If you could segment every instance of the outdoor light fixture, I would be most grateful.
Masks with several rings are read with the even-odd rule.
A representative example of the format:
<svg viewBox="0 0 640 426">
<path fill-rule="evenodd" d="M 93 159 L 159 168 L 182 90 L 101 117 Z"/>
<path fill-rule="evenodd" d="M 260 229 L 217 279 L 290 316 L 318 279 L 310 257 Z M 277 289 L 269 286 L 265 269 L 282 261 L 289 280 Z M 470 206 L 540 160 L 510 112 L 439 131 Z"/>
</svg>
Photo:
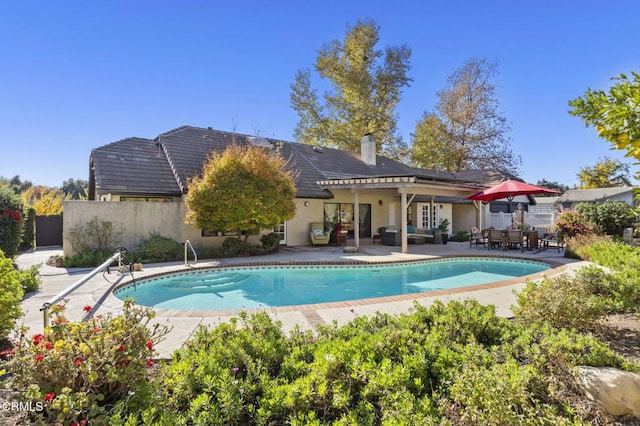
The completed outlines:
<svg viewBox="0 0 640 426">
<path fill-rule="evenodd" d="M 309 207 L 310 204 L 309 201 L 305 201 L 304 204 L 305 207 Z"/>
<path fill-rule="evenodd" d="M 378 203 L 379 206 L 383 206 L 383 201 L 381 200 L 379 200 Z"/>
</svg>

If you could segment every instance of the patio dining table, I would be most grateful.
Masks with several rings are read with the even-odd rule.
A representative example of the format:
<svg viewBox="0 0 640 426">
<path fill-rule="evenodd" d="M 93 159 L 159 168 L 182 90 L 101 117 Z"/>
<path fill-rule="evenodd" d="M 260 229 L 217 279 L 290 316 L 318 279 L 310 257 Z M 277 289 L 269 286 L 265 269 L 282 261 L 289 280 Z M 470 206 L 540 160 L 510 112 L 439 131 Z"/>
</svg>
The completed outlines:
<svg viewBox="0 0 640 426">
<path fill-rule="evenodd" d="M 533 251 L 534 249 L 538 250 L 538 231 L 536 230 L 523 230 L 522 233 L 525 241 L 527 251 Z"/>
</svg>

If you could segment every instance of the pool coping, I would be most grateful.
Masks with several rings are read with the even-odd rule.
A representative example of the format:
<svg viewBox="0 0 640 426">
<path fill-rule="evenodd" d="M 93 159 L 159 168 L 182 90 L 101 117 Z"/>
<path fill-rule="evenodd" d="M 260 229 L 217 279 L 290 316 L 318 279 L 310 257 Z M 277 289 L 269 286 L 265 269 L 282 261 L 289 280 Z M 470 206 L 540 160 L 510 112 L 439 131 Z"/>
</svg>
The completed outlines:
<svg viewBox="0 0 640 426">
<path fill-rule="evenodd" d="M 254 267 L 301 266 L 348 266 L 383 265 L 410 263 L 435 262 L 446 259 L 455 258 L 490 258 L 549 264 L 551 268 L 547 270 L 496 282 L 455 288 L 373 298 L 350 300 L 346 301 L 271 307 L 256 307 L 239 309 L 217 310 L 184 310 L 149 307 L 154 310 L 159 317 L 174 317 L 187 318 L 191 317 L 210 318 L 229 316 L 236 316 L 243 312 L 252 313 L 264 312 L 274 314 L 298 312 L 305 316 L 312 314 L 320 310 L 340 308 L 349 308 L 383 304 L 387 303 L 413 301 L 425 298 L 453 295 L 463 293 L 499 288 L 519 284 L 564 272 L 568 268 L 565 263 L 547 259 L 535 259 L 506 255 L 494 255 L 456 254 L 454 255 L 442 255 L 432 258 L 392 260 L 380 261 L 351 260 L 337 261 L 298 261 L 294 260 L 282 261 L 245 262 L 230 264 L 220 263 L 216 265 L 189 267 L 182 265 L 163 272 L 146 275 L 139 279 L 147 280 L 178 272 Z M 135 279 L 110 284 L 106 290 L 104 285 L 94 291 L 94 300 L 104 306 L 116 309 L 121 308 L 123 300 L 115 296 L 114 292 L 119 289 L 131 284 Z M 100 300 L 95 297 L 101 293 Z M 105 290 L 109 293 L 105 299 Z"/>
</svg>

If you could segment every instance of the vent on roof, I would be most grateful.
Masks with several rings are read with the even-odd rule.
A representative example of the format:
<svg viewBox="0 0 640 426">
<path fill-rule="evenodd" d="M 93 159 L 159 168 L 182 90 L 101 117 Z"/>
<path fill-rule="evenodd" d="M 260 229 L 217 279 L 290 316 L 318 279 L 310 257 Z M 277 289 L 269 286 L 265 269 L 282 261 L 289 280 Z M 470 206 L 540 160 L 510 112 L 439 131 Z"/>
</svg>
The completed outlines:
<svg viewBox="0 0 640 426">
<path fill-rule="evenodd" d="M 321 153 L 323 152 L 323 148 L 320 146 L 313 146 L 313 148 L 312 148 L 314 152 Z"/>
<path fill-rule="evenodd" d="M 248 140 L 251 145 L 261 147 L 268 148 L 272 148 L 273 146 L 266 138 L 254 136 L 255 137 L 248 137 Z"/>
</svg>

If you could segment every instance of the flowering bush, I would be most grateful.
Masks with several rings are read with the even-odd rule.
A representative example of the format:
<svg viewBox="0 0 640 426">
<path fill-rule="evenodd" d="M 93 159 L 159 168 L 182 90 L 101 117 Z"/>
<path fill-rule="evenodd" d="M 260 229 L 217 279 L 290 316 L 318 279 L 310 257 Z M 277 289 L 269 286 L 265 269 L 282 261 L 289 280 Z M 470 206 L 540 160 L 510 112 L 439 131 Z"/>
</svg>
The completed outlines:
<svg viewBox="0 0 640 426">
<path fill-rule="evenodd" d="M 70 322 L 64 317 L 65 308 L 62 304 L 49 307 L 53 317 L 52 325 L 45 328 L 44 332 L 27 338 L 26 329 L 22 331 L 15 349 L 15 354 L 6 367 L 11 372 L 11 385 L 19 391 L 26 391 L 26 397 L 34 402 L 44 404 L 44 411 L 35 415 L 41 416 L 36 420 L 49 423 L 60 422 L 65 423 L 104 419 L 109 413 L 109 407 L 133 394 L 147 383 L 146 368 L 153 366 L 154 346 L 168 331 L 166 326 L 157 324 L 149 326 L 154 313 L 151 309 L 135 307 L 130 299 L 124 303 L 123 315 L 98 315 L 84 322 Z M 93 311 L 90 305 L 83 308 L 88 314 Z"/>
<path fill-rule="evenodd" d="M 19 196 L 17 196 L 9 186 L 0 184 L 0 250 L 4 251 L 7 257 L 13 257 L 21 241 L 23 228 L 22 204 Z"/>
<path fill-rule="evenodd" d="M 562 234 L 566 237 L 572 237 L 581 234 L 587 234 L 591 233 L 591 225 L 581 213 L 571 210 L 566 210 L 561 213 L 556 222 L 555 230 L 562 231 Z"/>
</svg>

